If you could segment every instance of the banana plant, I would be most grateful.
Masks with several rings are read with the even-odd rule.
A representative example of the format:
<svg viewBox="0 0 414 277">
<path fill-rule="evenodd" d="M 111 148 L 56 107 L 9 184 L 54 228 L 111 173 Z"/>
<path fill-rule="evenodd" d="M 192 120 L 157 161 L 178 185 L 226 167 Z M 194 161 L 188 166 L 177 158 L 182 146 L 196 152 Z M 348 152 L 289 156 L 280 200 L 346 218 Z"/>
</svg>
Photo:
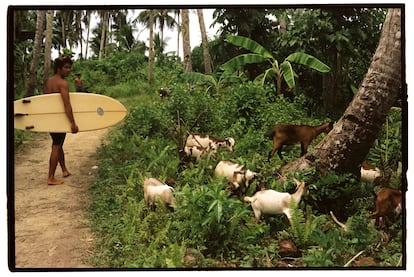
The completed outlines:
<svg viewBox="0 0 414 277">
<path fill-rule="evenodd" d="M 231 59 L 219 67 L 225 71 L 233 72 L 246 64 L 255 63 L 260 63 L 266 61 L 270 63 L 270 68 L 266 69 L 265 72 L 258 76 L 261 80 L 263 85 L 268 77 L 272 77 L 276 78 L 277 89 L 277 94 L 281 93 L 282 80 L 284 79 L 289 88 L 295 88 L 295 76 L 297 76 L 292 67 L 292 63 L 297 63 L 306 66 L 319 72 L 326 73 L 330 71 L 330 67 L 311 55 L 301 52 L 296 52 L 290 55 L 280 64 L 272 54 L 260 44 L 246 37 L 230 35 L 225 39 L 230 43 L 243 48 L 254 53 L 242 54 Z"/>
</svg>

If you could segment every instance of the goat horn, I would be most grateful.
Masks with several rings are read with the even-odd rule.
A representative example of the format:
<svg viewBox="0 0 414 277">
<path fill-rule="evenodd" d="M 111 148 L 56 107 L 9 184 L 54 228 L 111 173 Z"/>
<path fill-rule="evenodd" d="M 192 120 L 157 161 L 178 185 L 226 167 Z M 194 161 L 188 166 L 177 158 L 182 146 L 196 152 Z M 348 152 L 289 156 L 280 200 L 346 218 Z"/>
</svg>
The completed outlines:
<svg viewBox="0 0 414 277">
<path fill-rule="evenodd" d="M 332 211 L 330 211 L 330 214 L 333 220 L 346 232 L 347 232 L 347 226 L 339 221 L 336 217 Z"/>
<path fill-rule="evenodd" d="M 295 182 L 297 186 L 299 186 L 303 184 L 304 183 L 300 181 L 295 178 L 292 179 L 295 181 Z"/>
</svg>

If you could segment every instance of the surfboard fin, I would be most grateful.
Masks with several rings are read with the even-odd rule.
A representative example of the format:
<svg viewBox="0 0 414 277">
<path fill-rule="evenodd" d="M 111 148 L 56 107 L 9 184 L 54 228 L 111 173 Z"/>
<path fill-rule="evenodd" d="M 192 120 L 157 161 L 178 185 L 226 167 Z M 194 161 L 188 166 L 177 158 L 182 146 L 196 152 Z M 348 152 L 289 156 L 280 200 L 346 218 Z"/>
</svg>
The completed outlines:
<svg viewBox="0 0 414 277">
<path fill-rule="evenodd" d="M 30 114 L 24 113 L 16 113 L 15 112 L 14 117 L 18 117 L 27 116 Z"/>
</svg>

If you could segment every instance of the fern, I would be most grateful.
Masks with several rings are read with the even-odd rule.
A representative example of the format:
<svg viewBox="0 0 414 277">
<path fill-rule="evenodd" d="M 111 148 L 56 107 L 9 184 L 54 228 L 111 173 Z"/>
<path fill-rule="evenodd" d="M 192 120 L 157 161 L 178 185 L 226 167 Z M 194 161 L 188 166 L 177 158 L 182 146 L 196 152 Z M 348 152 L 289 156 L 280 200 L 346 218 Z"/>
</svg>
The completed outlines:
<svg viewBox="0 0 414 277">
<path fill-rule="evenodd" d="M 291 227 L 292 233 L 296 243 L 299 245 L 303 245 L 304 243 L 305 235 L 305 218 L 302 210 L 298 208 L 298 206 L 292 198 L 290 203 L 291 211 Z"/>
<path fill-rule="evenodd" d="M 292 216 L 291 219 L 291 229 L 293 237 L 298 246 L 306 246 L 309 244 L 311 235 L 314 230 L 321 224 L 324 219 L 323 217 L 316 217 L 312 212 L 311 206 L 307 205 L 306 208 L 306 219 L 304 213 L 292 199 L 291 201 Z"/>
</svg>

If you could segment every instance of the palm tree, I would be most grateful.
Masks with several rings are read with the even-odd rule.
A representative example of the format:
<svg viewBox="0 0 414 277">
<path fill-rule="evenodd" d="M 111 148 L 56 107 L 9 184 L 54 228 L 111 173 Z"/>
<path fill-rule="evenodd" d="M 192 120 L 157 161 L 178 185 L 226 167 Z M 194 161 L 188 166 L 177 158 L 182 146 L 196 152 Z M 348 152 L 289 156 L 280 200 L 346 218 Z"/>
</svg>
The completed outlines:
<svg viewBox="0 0 414 277">
<path fill-rule="evenodd" d="M 114 38 L 117 43 L 118 49 L 125 51 L 131 51 L 134 47 L 136 43 L 135 39 L 133 35 L 135 26 L 135 23 L 128 19 L 127 14 L 128 16 L 128 10 L 118 10 L 112 13 L 111 17 L 113 21 L 112 27 Z"/>
<path fill-rule="evenodd" d="M 53 26 L 53 22 L 54 12 L 53 10 L 49 10 L 48 12 L 47 10 L 46 21 L 45 42 L 44 66 L 44 70 L 43 83 L 45 85 L 48 78 L 49 78 L 51 65 L 51 54 L 52 46 Z"/>
<path fill-rule="evenodd" d="M 85 16 L 82 20 L 85 25 L 87 29 L 86 39 L 85 52 L 84 58 L 87 58 L 88 54 L 89 43 L 90 27 L 91 18 L 92 12 L 91 10 L 87 10 Z"/>
<path fill-rule="evenodd" d="M 59 38 L 60 46 L 58 47 L 67 48 L 68 44 L 68 42 L 70 42 L 68 33 L 69 33 L 73 25 L 73 18 L 74 18 L 73 14 L 73 10 L 60 10 L 62 11 L 58 11 L 56 15 L 57 20 L 56 24 L 58 25 L 56 27 L 58 28 L 57 33 L 60 34 Z"/>
<path fill-rule="evenodd" d="M 389 9 L 382 28 L 380 40 L 377 48 L 367 73 L 352 101 L 341 118 L 335 125 L 333 130 L 310 152 L 282 168 L 281 172 L 293 172 L 297 170 L 305 170 L 314 166 L 320 173 L 325 173 L 329 170 L 333 170 L 338 173 L 352 173 L 359 177 L 360 165 L 365 158 L 378 135 L 386 119 L 390 109 L 395 104 L 399 97 L 402 83 L 401 44 L 401 9 Z"/>
<path fill-rule="evenodd" d="M 212 68 L 211 59 L 209 51 L 207 37 L 205 24 L 204 20 L 203 11 L 202 9 L 197 9 L 197 13 L 199 21 L 200 30 L 201 34 L 202 42 L 203 55 L 205 74 L 210 75 L 212 74 Z"/>
<path fill-rule="evenodd" d="M 159 10 L 154 10 L 156 11 L 155 20 L 155 24 L 159 26 L 160 30 L 160 37 L 161 41 L 164 41 L 164 28 L 166 27 L 172 29 L 177 23 L 174 18 L 169 15 L 169 13 L 173 10 L 167 9 L 161 9 Z"/>
<path fill-rule="evenodd" d="M 70 39 L 73 43 L 74 44 L 70 44 L 74 46 L 79 45 L 80 47 L 80 52 L 79 56 L 82 56 L 83 52 L 83 36 L 82 19 L 84 16 L 84 11 L 80 10 L 76 10 L 75 12 L 74 10 L 74 24 L 75 28 L 72 28 L 71 37 L 71 39 Z"/>
<path fill-rule="evenodd" d="M 100 60 L 106 56 L 106 52 L 105 49 L 107 45 L 108 41 L 109 31 L 109 11 L 107 10 L 102 10 L 100 11 L 101 25 L 101 36 L 99 52 L 98 59 Z"/>
<path fill-rule="evenodd" d="M 189 17 L 189 10 L 184 8 L 181 12 L 182 16 L 182 24 L 181 28 L 183 40 L 183 48 L 184 68 L 184 72 L 191 72 L 192 70 L 191 57 L 191 51 L 189 27 L 190 26 Z"/>
<path fill-rule="evenodd" d="M 180 18 L 181 10 L 179 9 L 175 9 L 174 12 L 176 18 L 178 18 L 174 21 L 176 21 L 177 35 L 177 55 L 179 55 L 180 51 L 180 45 L 181 29 Z"/>
<path fill-rule="evenodd" d="M 152 11 L 154 19 L 154 27 L 158 25 L 160 30 L 160 37 L 161 41 L 164 41 L 164 31 L 165 27 L 170 28 L 171 28 L 177 25 L 177 23 L 175 19 L 168 14 L 173 10 L 164 9 L 156 10 L 158 9 L 154 9 L 150 11 Z M 145 28 L 149 28 L 149 22 L 150 10 L 143 10 L 138 16 L 133 22 L 133 23 L 138 21 L 139 23 L 144 24 Z"/>
<path fill-rule="evenodd" d="M 153 36 L 154 29 L 153 31 L 154 25 L 154 14 L 152 10 L 149 10 L 149 52 L 148 71 L 148 83 L 151 84 L 153 83 L 153 73 L 154 55 L 154 34 Z"/>
<path fill-rule="evenodd" d="M 43 38 L 44 23 L 45 21 L 46 10 L 39 10 L 37 13 L 36 29 L 35 36 L 33 52 L 33 56 L 30 68 L 30 71 L 29 80 L 27 84 L 26 95 L 25 94 L 26 97 L 33 96 L 36 84 L 37 78 L 37 74 L 39 63 L 41 51 L 41 46 Z"/>
</svg>

